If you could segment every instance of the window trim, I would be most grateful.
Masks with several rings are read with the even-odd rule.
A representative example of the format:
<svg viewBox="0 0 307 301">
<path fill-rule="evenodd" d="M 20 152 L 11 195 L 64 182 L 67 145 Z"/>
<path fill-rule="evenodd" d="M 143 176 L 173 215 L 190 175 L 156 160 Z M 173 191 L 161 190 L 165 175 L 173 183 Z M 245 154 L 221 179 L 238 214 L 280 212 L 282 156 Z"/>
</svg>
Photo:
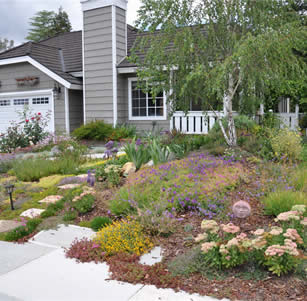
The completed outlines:
<svg viewBox="0 0 307 301">
<path fill-rule="evenodd" d="M 166 94 L 164 90 L 163 94 L 163 116 L 155 116 L 157 117 L 151 116 L 146 116 L 138 117 L 132 116 L 132 82 L 138 81 L 138 78 L 134 77 L 132 78 L 128 78 L 128 112 L 129 120 L 142 121 L 154 121 L 161 120 L 159 121 L 166 120 L 167 120 L 167 116 L 166 99 Z M 147 98 L 146 108 L 148 111 L 148 100 Z"/>
</svg>

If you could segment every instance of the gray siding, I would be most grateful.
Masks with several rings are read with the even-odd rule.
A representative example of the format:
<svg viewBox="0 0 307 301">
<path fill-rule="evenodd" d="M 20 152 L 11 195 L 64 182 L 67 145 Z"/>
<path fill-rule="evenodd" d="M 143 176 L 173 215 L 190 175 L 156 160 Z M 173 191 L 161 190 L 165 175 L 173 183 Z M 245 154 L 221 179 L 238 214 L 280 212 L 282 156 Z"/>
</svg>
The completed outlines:
<svg viewBox="0 0 307 301">
<path fill-rule="evenodd" d="M 117 65 L 127 55 L 126 50 L 126 12 L 122 9 L 116 7 L 116 23 L 117 45 Z M 118 123 L 125 123 L 128 118 L 127 112 L 127 106 L 128 100 L 127 95 L 127 78 L 123 77 L 124 76 L 117 75 L 117 90 L 118 96 L 117 101 L 118 113 Z"/>
<path fill-rule="evenodd" d="M 70 121 L 70 130 L 71 132 L 82 125 L 83 123 L 83 91 L 71 90 L 69 92 L 69 101 Z"/>
<path fill-rule="evenodd" d="M 11 92 L 36 91 L 38 90 L 53 89 L 55 81 L 48 76 L 44 73 L 39 70 L 28 63 L 18 63 L 4 66 L 0 66 L 0 80 L 1 82 L 0 93 Z M 62 93 L 54 100 L 55 108 L 55 126 L 57 131 L 63 131 L 65 128 L 65 120 L 64 91 L 64 87 L 61 87 Z M 21 78 L 27 76 L 32 76 L 39 77 L 40 81 L 39 84 L 34 87 L 18 87 L 16 83 L 16 78 Z"/>
<path fill-rule="evenodd" d="M 87 122 L 94 120 L 105 120 L 106 122 L 113 123 L 113 80 L 112 76 L 113 72 L 112 57 L 112 8 L 111 6 L 87 11 L 83 13 L 84 25 L 84 56 L 85 88 L 85 96 L 86 118 Z"/>
</svg>

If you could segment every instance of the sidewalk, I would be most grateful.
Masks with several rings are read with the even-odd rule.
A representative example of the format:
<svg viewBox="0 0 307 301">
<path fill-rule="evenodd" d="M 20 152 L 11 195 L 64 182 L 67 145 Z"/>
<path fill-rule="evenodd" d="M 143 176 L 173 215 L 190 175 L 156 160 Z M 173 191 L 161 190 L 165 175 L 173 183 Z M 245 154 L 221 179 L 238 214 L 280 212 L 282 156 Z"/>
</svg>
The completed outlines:
<svg viewBox="0 0 307 301">
<path fill-rule="evenodd" d="M 190 295 L 184 292 L 175 293 L 172 289 L 158 289 L 153 286 L 135 285 L 109 280 L 108 267 L 105 263 L 100 264 L 90 263 L 77 264 L 75 260 L 65 258 L 63 247 L 68 247 L 75 238 L 90 237 L 94 234 L 90 229 L 73 226 L 68 227 L 61 225 L 58 230 L 50 230 L 41 232 L 36 235 L 32 241 L 24 245 L 19 245 L 11 243 L 0 242 L 0 301 L 213 301 L 217 299 L 209 297 L 202 297 L 196 294 Z"/>
</svg>

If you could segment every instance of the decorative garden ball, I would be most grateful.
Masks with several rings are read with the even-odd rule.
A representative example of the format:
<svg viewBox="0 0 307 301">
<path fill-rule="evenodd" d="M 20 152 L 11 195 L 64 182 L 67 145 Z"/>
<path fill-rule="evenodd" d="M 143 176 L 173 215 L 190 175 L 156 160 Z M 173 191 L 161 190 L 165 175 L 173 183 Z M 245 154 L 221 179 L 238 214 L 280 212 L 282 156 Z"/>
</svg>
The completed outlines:
<svg viewBox="0 0 307 301">
<path fill-rule="evenodd" d="M 232 209 L 235 216 L 235 217 L 240 218 L 247 218 L 251 213 L 251 208 L 250 206 L 247 202 L 243 201 L 238 201 L 233 205 Z"/>
</svg>

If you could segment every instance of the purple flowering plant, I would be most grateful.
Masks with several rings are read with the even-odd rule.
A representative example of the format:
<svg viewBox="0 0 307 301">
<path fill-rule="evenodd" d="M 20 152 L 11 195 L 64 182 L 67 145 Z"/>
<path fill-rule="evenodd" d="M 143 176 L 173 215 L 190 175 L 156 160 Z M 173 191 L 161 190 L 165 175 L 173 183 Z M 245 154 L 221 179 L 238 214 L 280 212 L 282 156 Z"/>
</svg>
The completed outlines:
<svg viewBox="0 0 307 301">
<path fill-rule="evenodd" d="M 111 204 L 117 204 L 117 208 L 128 200 L 135 205 L 130 209 L 143 208 L 151 209 L 158 203 L 166 210 L 172 214 L 188 212 L 204 216 L 211 219 L 225 209 L 225 193 L 236 186 L 240 180 L 240 174 L 243 173 L 243 165 L 239 162 L 235 162 L 230 159 L 212 157 L 207 155 L 202 154 L 197 156 L 188 157 L 182 160 L 166 163 L 156 167 L 146 169 L 143 171 L 132 176 L 126 184 L 115 197 Z"/>
</svg>

